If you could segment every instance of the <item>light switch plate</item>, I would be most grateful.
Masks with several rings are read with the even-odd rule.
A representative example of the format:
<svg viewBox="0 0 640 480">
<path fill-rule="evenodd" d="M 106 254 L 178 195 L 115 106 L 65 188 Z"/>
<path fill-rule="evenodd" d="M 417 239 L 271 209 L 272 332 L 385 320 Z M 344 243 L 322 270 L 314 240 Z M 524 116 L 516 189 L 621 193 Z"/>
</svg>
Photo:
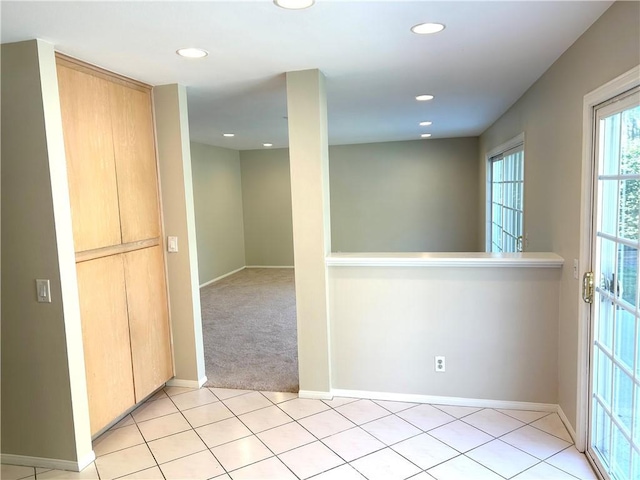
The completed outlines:
<svg viewBox="0 0 640 480">
<path fill-rule="evenodd" d="M 37 301 L 40 303 L 51 303 L 50 286 L 50 279 L 36 279 L 36 283 Z"/>
<path fill-rule="evenodd" d="M 178 252 L 178 237 L 176 236 L 168 236 L 167 241 L 167 251 L 170 253 L 174 253 Z"/>
</svg>

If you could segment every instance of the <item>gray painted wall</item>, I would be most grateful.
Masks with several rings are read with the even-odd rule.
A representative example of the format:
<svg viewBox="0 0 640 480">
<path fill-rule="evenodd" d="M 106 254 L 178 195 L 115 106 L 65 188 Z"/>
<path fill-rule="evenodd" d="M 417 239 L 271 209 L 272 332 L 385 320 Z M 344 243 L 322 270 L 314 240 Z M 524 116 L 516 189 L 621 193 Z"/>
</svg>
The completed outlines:
<svg viewBox="0 0 640 480">
<path fill-rule="evenodd" d="M 290 266 L 294 265 L 293 254 L 293 239 L 291 186 L 288 149 L 275 149 L 271 150 L 262 150 L 240 151 L 240 159 L 242 178 L 242 199 L 244 211 L 244 221 L 246 264 L 250 266 Z"/>
<path fill-rule="evenodd" d="M 238 151 L 191 142 L 191 154 L 198 253 L 199 281 L 202 284 L 245 266 L 245 242 L 244 233 L 242 188 L 240 162 L 240 155 Z"/>
<path fill-rule="evenodd" d="M 480 205 L 484 206 L 485 196 L 484 153 L 524 131 L 525 135 L 525 227 L 529 233 L 529 251 L 553 251 L 566 259 L 561 278 L 558 335 L 558 367 L 559 403 L 572 424 L 576 426 L 576 414 L 578 366 L 579 282 L 572 277 L 572 259 L 579 258 L 580 229 L 583 99 L 586 94 L 636 66 L 640 61 L 640 2 L 615 2 L 499 120 L 480 137 Z M 478 221 L 484 222 L 484 210 Z"/>
<path fill-rule="evenodd" d="M 432 251 L 437 252 L 474 251 L 477 246 L 477 195 L 478 189 L 477 138 L 457 138 L 453 139 L 426 140 L 339 146 L 330 147 L 330 167 L 332 252 L 409 252 Z"/>
</svg>

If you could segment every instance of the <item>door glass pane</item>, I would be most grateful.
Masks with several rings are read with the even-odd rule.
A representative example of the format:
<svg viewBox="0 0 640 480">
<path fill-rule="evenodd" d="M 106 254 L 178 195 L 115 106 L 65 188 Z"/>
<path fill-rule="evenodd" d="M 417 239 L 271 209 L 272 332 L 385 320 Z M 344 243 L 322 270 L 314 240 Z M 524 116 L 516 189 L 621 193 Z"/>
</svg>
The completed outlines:
<svg viewBox="0 0 640 480">
<path fill-rule="evenodd" d="M 618 224 L 618 236 L 630 240 L 638 240 L 638 234 L 639 204 L 638 200 L 640 193 L 640 181 L 636 180 L 620 180 Z"/>
<path fill-rule="evenodd" d="M 595 404 L 594 419 L 594 442 L 593 446 L 597 449 L 605 460 L 610 457 L 610 443 L 611 421 L 609 416 L 600 403 L 596 402 Z"/>
<path fill-rule="evenodd" d="M 615 326 L 615 358 L 616 362 L 623 364 L 631 371 L 633 371 L 635 328 L 635 316 L 622 307 L 617 307 Z"/>
<path fill-rule="evenodd" d="M 597 387 L 596 392 L 601 402 L 607 409 L 611 409 L 611 392 L 612 370 L 612 363 L 608 356 L 599 349 L 596 350 L 598 361 L 598 370 Z"/>
<path fill-rule="evenodd" d="M 600 173 L 604 175 L 617 175 L 619 171 L 620 114 L 615 114 L 605 119 L 600 122 Z"/>
<path fill-rule="evenodd" d="M 633 389 L 633 381 L 623 370 L 616 366 L 615 369 L 614 392 L 614 407 L 613 414 L 622 425 L 629 433 L 631 430 L 632 403 Z"/>
<path fill-rule="evenodd" d="M 638 249 L 623 245 L 619 245 L 618 268 L 618 272 L 614 287 L 616 291 L 617 298 L 621 298 L 626 302 L 633 306 L 636 304 L 637 290 Z"/>
<path fill-rule="evenodd" d="M 621 118 L 623 127 L 621 133 L 621 158 L 620 173 L 624 175 L 627 174 L 640 174 L 640 160 L 638 140 L 640 137 L 640 105 L 622 112 Z"/>
<path fill-rule="evenodd" d="M 618 198 L 618 180 L 613 180 L 609 179 L 600 181 L 601 189 L 601 207 L 599 231 L 611 235 L 616 236 L 616 217 Z"/>
<path fill-rule="evenodd" d="M 612 351 L 613 345 L 612 341 L 613 337 L 613 326 L 615 307 L 614 303 L 605 299 L 601 299 L 598 305 L 599 307 L 598 323 L 597 328 L 599 340 L 603 346 Z"/>
<path fill-rule="evenodd" d="M 630 466 L 631 455 L 630 444 L 619 429 L 614 426 L 613 431 L 613 441 L 612 470 L 615 478 L 626 479 L 631 479 L 630 472 Z"/>
</svg>

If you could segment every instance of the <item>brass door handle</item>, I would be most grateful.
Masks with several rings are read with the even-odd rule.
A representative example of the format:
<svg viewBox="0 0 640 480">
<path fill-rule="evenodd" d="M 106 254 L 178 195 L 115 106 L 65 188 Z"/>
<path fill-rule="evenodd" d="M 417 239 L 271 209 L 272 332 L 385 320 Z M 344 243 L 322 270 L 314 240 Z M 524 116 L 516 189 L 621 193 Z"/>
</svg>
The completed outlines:
<svg viewBox="0 0 640 480">
<path fill-rule="evenodd" d="M 594 289 L 594 276 L 593 272 L 586 272 L 583 276 L 583 280 L 582 297 L 584 302 L 589 304 L 593 303 Z"/>
</svg>

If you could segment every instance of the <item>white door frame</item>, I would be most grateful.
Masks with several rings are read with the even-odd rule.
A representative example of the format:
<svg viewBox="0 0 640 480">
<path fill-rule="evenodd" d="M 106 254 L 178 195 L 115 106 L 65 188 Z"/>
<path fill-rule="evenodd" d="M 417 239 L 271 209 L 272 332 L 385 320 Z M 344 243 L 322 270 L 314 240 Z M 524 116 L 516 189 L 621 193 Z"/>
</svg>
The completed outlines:
<svg viewBox="0 0 640 480">
<path fill-rule="evenodd" d="M 593 155 L 594 140 L 593 136 L 594 116 L 594 107 L 599 104 L 635 87 L 640 85 L 640 65 L 637 66 L 602 86 L 585 95 L 583 103 L 583 128 L 582 173 L 579 263 L 580 267 L 579 278 L 591 269 L 591 251 L 592 207 L 594 166 Z M 587 449 L 589 394 L 589 352 L 590 348 L 589 339 L 589 317 L 590 305 L 582 301 L 582 286 L 580 285 L 579 292 L 577 297 L 579 326 L 578 331 L 578 369 L 576 421 L 576 448 L 583 453 Z"/>
</svg>

